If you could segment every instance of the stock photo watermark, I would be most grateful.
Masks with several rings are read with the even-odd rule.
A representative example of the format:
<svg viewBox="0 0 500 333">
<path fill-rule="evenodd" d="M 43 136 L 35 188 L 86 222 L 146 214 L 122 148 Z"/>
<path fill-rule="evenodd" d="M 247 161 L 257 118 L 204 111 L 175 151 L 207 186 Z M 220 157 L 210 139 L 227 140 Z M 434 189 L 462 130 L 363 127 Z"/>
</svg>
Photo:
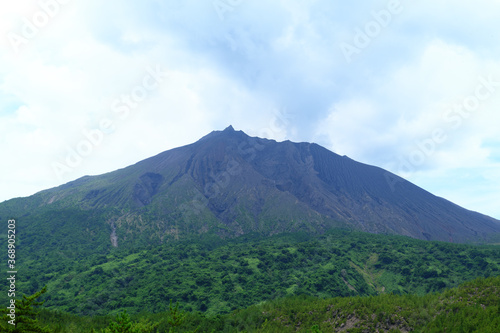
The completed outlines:
<svg viewBox="0 0 500 333">
<path fill-rule="evenodd" d="M 468 119 L 473 113 L 478 111 L 482 104 L 492 97 L 497 91 L 500 86 L 500 81 L 496 81 L 491 74 L 487 79 L 479 76 L 475 91 L 462 99 L 460 103 L 456 103 L 451 107 L 445 110 L 442 115 L 443 123 L 448 125 L 451 129 L 455 131 L 463 125 L 465 119 Z M 405 157 L 400 157 L 398 167 L 396 173 L 407 173 L 416 171 L 420 167 L 431 157 L 437 152 L 440 145 L 448 141 L 450 134 L 450 130 L 446 130 L 444 127 L 438 127 L 431 131 L 431 135 L 425 139 L 415 142 L 415 148 Z M 390 173 L 386 173 L 385 177 L 392 191 L 395 192 L 395 185 L 402 180 L 393 176 Z"/>
<path fill-rule="evenodd" d="M 275 111 L 273 116 L 269 123 L 268 127 L 263 128 L 259 131 L 258 136 L 268 138 L 285 136 L 287 132 L 287 129 L 290 125 L 292 119 L 293 119 L 294 115 L 288 112 L 284 109 L 280 109 Z"/>
<path fill-rule="evenodd" d="M 13 219 L 9 219 L 7 225 L 7 271 L 8 291 L 7 295 L 9 298 L 9 305 L 5 308 L 7 308 L 7 312 L 6 316 L 9 318 L 8 323 L 14 326 L 16 325 L 16 301 L 15 297 L 16 289 L 16 276 L 17 272 L 16 267 L 16 221 Z"/>
<path fill-rule="evenodd" d="M 98 128 L 89 129 L 84 129 L 81 133 L 83 137 L 80 141 L 73 146 L 66 145 L 67 155 L 60 161 L 53 162 L 51 166 L 59 181 L 62 181 L 64 174 L 69 173 L 74 169 L 80 166 L 84 159 L 93 153 L 94 149 L 103 143 L 105 135 L 115 132 L 116 126 L 116 119 L 125 120 L 130 116 L 131 112 L 139 107 L 140 103 L 144 102 L 153 91 L 157 89 L 167 76 L 166 72 L 162 70 L 160 66 L 156 64 L 156 68 L 149 67 L 145 68 L 147 73 L 143 78 L 141 83 L 132 88 L 128 94 L 122 94 L 111 103 L 110 109 L 113 116 L 101 118 L 98 123 Z"/>
<path fill-rule="evenodd" d="M 203 192 L 197 191 L 192 200 L 188 203 L 182 204 L 180 207 L 185 217 L 193 214 L 197 215 L 201 214 L 202 210 L 209 205 L 209 200 L 213 199 L 220 195 L 222 190 L 230 185 L 231 178 L 240 175 L 243 170 L 241 163 L 231 158 L 227 163 L 225 169 L 215 174 L 210 172 L 209 176 L 213 181 L 206 183 L 203 189 Z M 245 141 L 238 145 L 238 154 L 246 160 L 251 162 L 256 156 L 256 152 L 264 149 L 264 145 L 260 143 L 260 139 L 251 137 Z"/>
<path fill-rule="evenodd" d="M 386 8 L 378 11 L 371 11 L 372 20 L 368 21 L 362 28 L 356 27 L 355 30 L 355 34 L 351 43 L 342 42 L 339 46 L 347 62 L 350 63 L 353 61 L 353 56 L 359 54 L 370 45 L 372 41 L 378 37 L 382 32 L 385 29 L 392 23 L 394 17 L 402 13 L 404 8 L 399 0 L 390 0 L 387 5 Z"/>
<path fill-rule="evenodd" d="M 21 17 L 22 24 L 18 31 L 19 32 L 9 31 L 7 34 L 7 38 L 14 52 L 17 54 L 22 46 L 27 44 L 38 36 L 41 30 L 45 28 L 49 23 L 53 19 L 60 13 L 62 7 L 73 0 L 40 0 L 38 3 L 38 9 L 30 18 L 26 17 Z"/>
<path fill-rule="evenodd" d="M 226 17 L 226 13 L 234 11 L 236 7 L 238 7 L 244 1 L 242 0 L 216 0 L 212 2 L 214 8 L 218 16 L 221 21 L 224 21 Z"/>
<path fill-rule="evenodd" d="M 197 190 L 192 200 L 187 203 L 182 204 L 180 207 L 186 219 L 191 215 L 199 215 L 209 204 L 211 199 L 215 198 L 221 194 L 223 189 L 227 188 L 230 184 L 232 178 L 240 175 L 243 171 L 241 163 L 231 158 L 227 163 L 225 169 L 215 174 L 211 172 L 209 177 L 213 180 L 206 184 L 203 189 L 203 193 Z M 286 128 L 290 125 L 290 121 L 293 117 L 293 115 L 283 110 L 278 110 L 271 119 L 268 127 L 263 128 L 259 131 L 259 135 L 271 137 L 286 133 Z M 265 147 L 263 139 L 250 137 L 245 141 L 240 143 L 237 148 L 237 152 L 245 161 L 250 162 L 254 160 L 257 155 L 257 152 L 262 151 Z"/>
</svg>

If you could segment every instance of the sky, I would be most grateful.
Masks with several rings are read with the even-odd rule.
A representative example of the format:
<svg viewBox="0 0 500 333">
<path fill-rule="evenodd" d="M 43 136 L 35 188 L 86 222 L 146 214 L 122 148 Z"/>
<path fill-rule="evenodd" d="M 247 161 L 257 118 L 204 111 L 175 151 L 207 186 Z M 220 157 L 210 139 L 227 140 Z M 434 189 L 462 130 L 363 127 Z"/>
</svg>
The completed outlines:
<svg viewBox="0 0 500 333">
<path fill-rule="evenodd" d="M 86 175 L 96 175 L 122 168 L 169 149 L 192 143 L 213 130 L 221 130 L 230 125 L 251 135 L 282 141 L 315 142 L 337 153 L 367 164 L 379 166 L 405 178 L 430 192 L 462 206 L 500 219 L 500 0 L 347 1 L 333 0 L 106 0 L 26 0 L 14 1 L 0 0 L 0 201 L 31 195 L 41 190 L 54 187 Z"/>
</svg>

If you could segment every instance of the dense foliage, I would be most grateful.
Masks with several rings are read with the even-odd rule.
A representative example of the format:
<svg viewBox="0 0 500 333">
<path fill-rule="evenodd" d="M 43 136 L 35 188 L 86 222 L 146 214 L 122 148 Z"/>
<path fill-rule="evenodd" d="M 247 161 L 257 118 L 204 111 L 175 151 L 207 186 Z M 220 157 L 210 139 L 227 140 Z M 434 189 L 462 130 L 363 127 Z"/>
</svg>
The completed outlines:
<svg viewBox="0 0 500 333">
<path fill-rule="evenodd" d="M 28 294 L 33 293 L 46 283 L 49 291 L 44 299 L 46 308 L 84 315 L 97 315 L 116 314 L 124 309 L 130 313 L 167 311 L 170 299 L 181 304 L 181 309 L 189 312 L 200 311 L 210 315 L 226 313 L 265 301 L 296 295 L 307 295 L 322 298 L 341 296 L 365 296 L 385 293 L 422 295 L 427 293 L 441 291 L 477 277 L 495 276 L 500 274 L 500 248 L 496 246 L 479 246 L 421 241 L 399 236 L 374 235 L 343 230 L 335 230 L 320 236 L 301 234 L 282 235 L 264 239 L 248 236 L 224 241 L 217 238 L 165 244 L 137 249 L 110 249 L 85 257 L 79 257 L 59 251 L 55 259 L 44 260 L 41 253 L 25 254 L 19 258 L 30 258 L 19 265 L 18 289 Z"/>
<path fill-rule="evenodd" d="M 132 316 L 127 322 L 138 328 L 142 322 L 156 326 L 151 332 L 335 332 L 339 331 L 350 332 L 469 332 L 496 333 L 500 327 L 500 277 L 491 277 L 486 279 L 477 279 L 464 284 L 457 288 L 423 296 L 386 294 L 374 296 L 320 299 L 308 296 L 292 296 L 256 305 L 224 315 L 208 316 L 199 312 L 180 314 L 169 311 L 155 314 L 143 313 Z M 98 332 L 105 327 L 112 326 L 114 318 L 106 317 L 81 317 L 49 311 L 43 311 L 40 321 L 52 328 L 54 333 L 65 332 Z M 182 319 L 173 326 L 173 317 Z"/>
</svg>

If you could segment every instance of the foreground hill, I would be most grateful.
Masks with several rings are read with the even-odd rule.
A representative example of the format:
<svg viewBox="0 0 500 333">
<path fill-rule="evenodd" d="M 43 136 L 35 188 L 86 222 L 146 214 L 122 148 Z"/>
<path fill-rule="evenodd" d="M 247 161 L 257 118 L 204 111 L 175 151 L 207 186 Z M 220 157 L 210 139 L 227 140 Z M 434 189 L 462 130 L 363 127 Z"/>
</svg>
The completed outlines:
<svg viewBox="0 0 500 333">
<path fill-rule="evenodd" d="M 393 295 L 382 295 L 371 297 L 354 297 L 323 299 L 301 296 L 289 297 L 257 305 L 222 316 L 205 316 L 199 313 L 189 313 L 175 329 L 168 323 L 174 313 L 168 312 L 153 314 L 144 313 L 132 317 L 132 322 L 139 322 L 143 325 L 156 325 L 157 329 L 147 332 L 170 332 L 171 328 L 176 332 L 252 332 L 408 332 L 466 332 L 497 333 L 500 326 L 500 277 L 475 280 L 439 294 L 431 294 L 424 296 L 407 295 L 403 296 Z M 43 324 L 49 326 L 55 333 L 64 332 L 91 332 L 91 328 L 100 329 L 106 327 L 114 318 L 110 316 L 94 318 L 73 316 L 44 310 L 41 320 Z"/>
<path fill-rule="evenodd" d="M 233 328 L 225 331 L 235 332 L 244 330 L 248 332 L 410 332 L 470 332 L 493 333 L 498 332 L 500 327 L 500 277 L 485 279 L 479 279 L 465 284 L 457 288 L 438 294 L 427 295 L 423 297 L 413 296 L 380 295 L 375 297 L 339 298 L 322 300 L 304 297 L 289 298 L 251 307 L 243 311 L 227 316 L 226 325 Z"/>
<path fill-rule="evenodd" d="M 43 250 L 57 238 L 63 248 L 76 243 L 88 244 L 88 250 L 105 250 L 109 244 L 115 247 L 164 242 L 187 238 L 197 235 L 216 235 L 223 238 L 255 233 L 265 236 L 286 232 L 323 232 L 334 227 L 347 227 L 366 232 L 404 235 L 420 239 L 453 242 L 484 242 L 500 235 L 500 222 L 490 217 L 464 209 L 442 198 L 435 196 L 403 179 L 380 168 L 359 163 L 345 156 L 340 156 L 316 144 L 285 142 L 253 138 L 228 126 L 224 131 L 214 131 L 193 144 L 170 150 L 125 168 L 99 176 L 87 176 L 59 187 L 40 192 L 30 197 L 14 199 L 0 204 L 0 219 L 16 218 L 26 246 L 32 245 Z"/>
</svg>

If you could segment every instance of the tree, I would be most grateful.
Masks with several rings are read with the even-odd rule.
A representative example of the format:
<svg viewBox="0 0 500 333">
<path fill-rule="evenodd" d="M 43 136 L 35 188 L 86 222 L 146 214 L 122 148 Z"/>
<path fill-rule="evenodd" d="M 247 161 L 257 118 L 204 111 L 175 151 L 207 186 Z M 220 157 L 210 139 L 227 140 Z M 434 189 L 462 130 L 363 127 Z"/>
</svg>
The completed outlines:
<svg viewBox="0 0 500 333">
<path fill-rule="evenodd" d="M 104 331 L 104 333 L 149 333 L 154 331 L 158 327 L 160 323 L 153 324 L 153 323 L 144 322 L 136 323 L 132 323 L 130 318 L 125 309 L 122 313 L 118 314 L 114 322 L 111 322 L 108 327 Z"/>
<path fill-rule="evenodd" d="M 0 313 L 4 313 L 0 326 L 2 332 L 21 333 L 28 333 L 32 332 L 41 333 L 52 333 L 47 327 L 41 327 L 38 322 L 37 318 L 39 311 L 37 311 L 32 307 L 43 305 L 44 301 L 39 302 L 34 301 L 47 291 L 47 287 L 45 285 L 41 290 L 30 296 L 25 296 L 24 294 L 22 300 L 15 300 L 15 313 L 11 313 L 10 308 L 4 308 L 0 309 Z"/>
<path fill-rule="evenodd" d="M 135 333 L 138 331 L 133 330 L 132 327 L 132 323 L 129 316 L 126 312 L 125 309 L 122 313 L 118 314 L 114 322 L 111 322 L 104 332 L 107 333 Z"/>
<path fill-rule="evenodd" d="M 181 312 L 178 308 L 178 303 L 176 303 L 175 307 L 172 307 L 172 301 L 170 301 L 169 310 L 169 316 L 167 319 L 168 324 L 172 327 L 169 328 L 169 333 L 174 333 L 178 330 L 176 329 L 183 324 L 187 315 L 186 313 Z M 193 331 L 187 333 L 194 333 L 198 331 L 198 328 Z"/>
</svg>

